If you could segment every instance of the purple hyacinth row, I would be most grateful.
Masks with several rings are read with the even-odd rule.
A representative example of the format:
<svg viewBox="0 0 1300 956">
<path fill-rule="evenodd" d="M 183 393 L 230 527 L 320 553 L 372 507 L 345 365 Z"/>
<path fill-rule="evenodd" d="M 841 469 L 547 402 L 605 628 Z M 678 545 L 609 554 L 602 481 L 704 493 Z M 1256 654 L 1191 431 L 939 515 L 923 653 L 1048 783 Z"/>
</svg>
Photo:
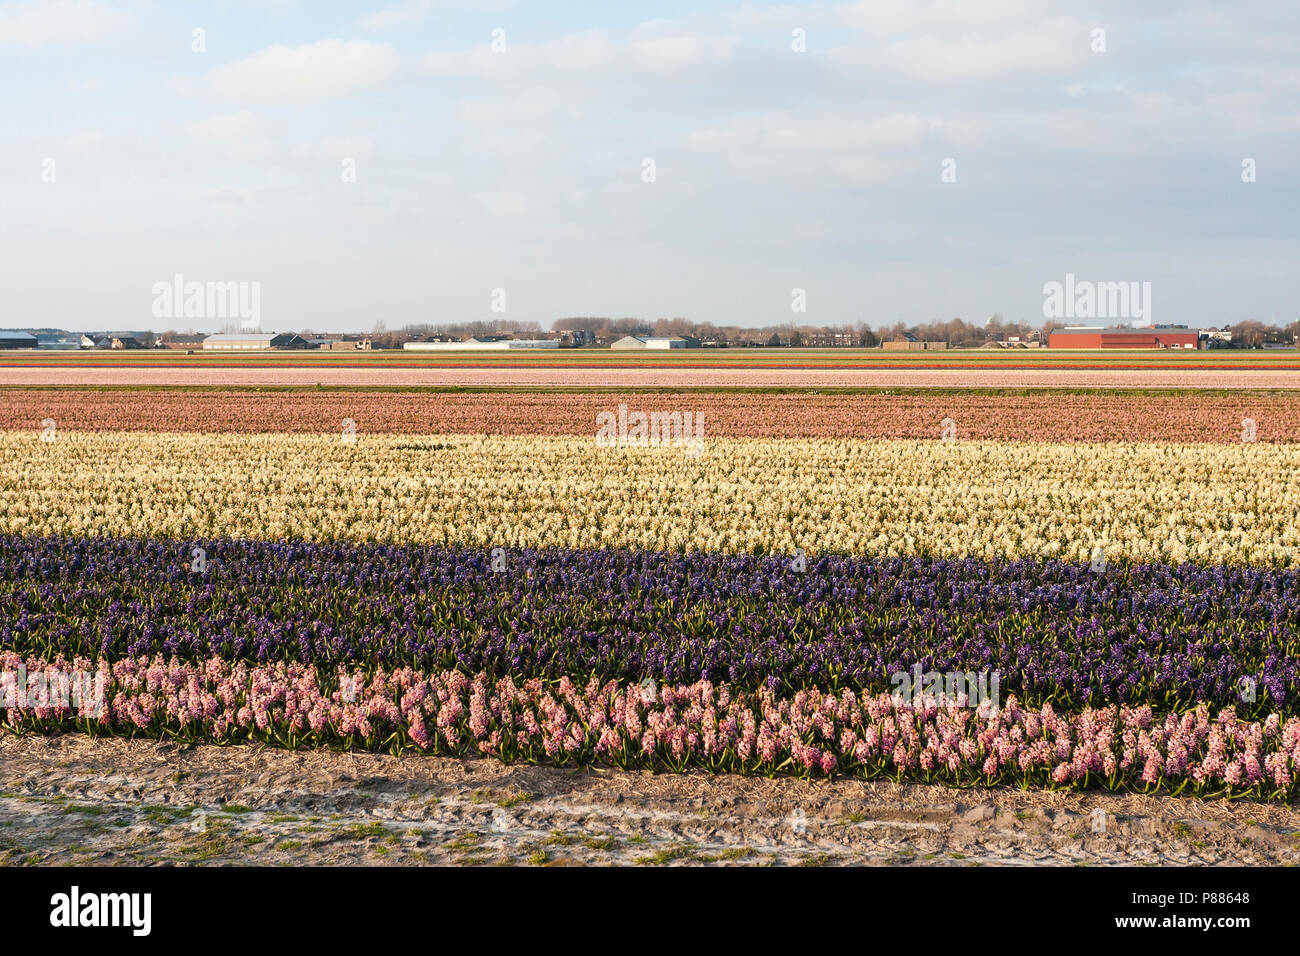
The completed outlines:
<svg viewBox="0 0 1300 956">
<path fill-rule="evenodd" d="M 196 662 L 158 656 L 107 661 L 59 657 L 49 661 L 0 653 L 0 693 L 6 725 L 18 729 L 67 730 L 219 742 L 265 741 L 287 746 L 335 746 L 491 757 L 539 762 L 768 773 L 847 774 L 962 783 L 1008 783 L 1243 794 L 1290 799 L 1300 763 L 1300 718 L 1271 714 L 1262 721 L 1243 721 L 1230 706 L 1213 715 L 1205 705 L 1157 719 L 1149 706 L 1111 706 L 1059 715 L 1050 704 L 1025 709 L 1012 697 L 998 710 L 930 699 L 917 703 L 883 694 L 805 690 L 782 696 L 765 688 L 749 691 L 704 680 L 683 684 L 522 680 L 449 670 L 428 673 L 407 667 L 360 670 L 278 662 L 259 665 L 214 658 Z M 78 701 L 71 700 L 69 685 L 81 687 Z"/>
<path fill-rule="evenodd" d="M 1297 713 L 1300 685 L 1300 574 L 1293 570 L 1186 566 L 1111 567 L 1101 574 L 1067 562 L 818 558 L 798 572 L 788 558 L 587 551 L 507 551 L 502 572 L 493 572 L 489 552 L 375 545 L 216 541 L 89 540 L 0 537 L 0 647 L 45 657 L 58 653 L 115 658 L 163 653 L 201 662 L 211 656 L 257 662 L 350 663 L 547 678 L 724 682 L 741 689 L 890 691 L 892 676 L 909 670 L 999 672 L 1003 693 L 1074 709 L 1107 703 L 1150 704 L 1163 713 L 1197 704 L 1236 705 L 1242 714 Z M 193 547 L 203 547 L 210 562 L 203 574 L 188 568 Z"/>
</svg>

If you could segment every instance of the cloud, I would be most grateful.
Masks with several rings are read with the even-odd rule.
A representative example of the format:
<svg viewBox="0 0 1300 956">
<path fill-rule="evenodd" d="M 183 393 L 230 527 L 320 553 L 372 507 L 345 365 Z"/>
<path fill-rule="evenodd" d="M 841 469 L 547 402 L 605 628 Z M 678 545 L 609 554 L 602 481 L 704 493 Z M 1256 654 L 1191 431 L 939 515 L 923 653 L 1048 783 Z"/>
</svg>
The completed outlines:
<svg viewBox="0 0 1300 956">
<path fill-rule="evenodd" d="M 511 6 L 510 0 L 405 0 L 407 1 L 387 7 L 365 17 L 361 21 L 361 27 L 369 32 L 380 32 L 421 23 L 436 9 L 461 8 L 473 9 L 476 13 L 499 12 Z"/>
<path fill-rule="evenodd" d="M 894 151 L 919 145 L 926 133 L 937 127 L 937 123 L 919 116 L 902 114 L 872 119 L 825 113 L 812 116 L 794 112 L 764 114 L 692 134 L 689 141 L 696 149 L 729 151 L 738 149 L 793 153 L 824 153 L 878 151 Z"/>
<path fill-rule="evenodd" d="M 0 46 L 6 45 L 32 47 L 57 46 L 84 46 L 102 43 L 126 30 L 130 17 L 100 0 L 22 0 L 0 4 Z"/>
<path fill-rule="evenodd" d="M 429 53 L 421 65 L 428 72 L 453 78 L 527 79 L 535 83 L 572 75 L 589 75 L 604 72 L 624 76 L 630 73 L 669 75 L 684 70 L 730 63 L 735 46 L 735 39 L 703 37 L 684 33 L 661 32 L 657 25 L 645 25 L 628 38 L 619 39 L 604 31 L 571 32 L 551 42 L 534 44 L 512 44 L 507 34 L 506 50 L 495 53 L 486 41 L 476 49 Z"/>
<path fill-rule="evenodd" d="M 80 151 L 95 149 L 103 143 L 103 135 L 97 130 L 87 130 L 64 138 L 62 142 L 65 147 L 71 150 Z"/>
<path fill-rule="evenodd" d="M 435 6 L 433 0 L 409 0 L 407 2 L 383 9 L 364 18 L 361 23 L 363 29 L 373 32 L 385 31 L 401 26 L 408 26 L 420 23 Z"/>
<path fill-rule="evenodd" d="M 262 117 L 247 111 L 211 116 L 187 125 L 186 130 L 199 145 L 237 159 L 257 160 L 267 158 L 271 152 L 271 132 L 268 124 Z"/>
<path fill-rule="evenodd" d="M 186 128 L 197 141 L 209 145 L 245 145 L 252 141 L 263 138 L 267 133 L 266 123 L 262 118 L 248 111 L 212 116 L 191 124 Z"/>
<path fill-rule="evenodd" d="M 357 40 L 325 39 L 312 44 L 297 47 L 277 46 L 262 50 L 249 57 L 221 67 L 208 76 L 209 89 L 218 97 L 226 100 L 252 102 L 301 102 L 353 95 L 374 90 L 384 86 L 396 73 L 400 64 L 399 54 L 389 45 Z"/>
<path fill-rule="evenodd" d="M 1082 25 L 1067 18 L 1028 26 L 959 33 L 954 35 L 931 34 L 917 35 L 888 45 L 883 60 L 884 64 L 917 81 L 933 84 L 967 82 L 1019 73 L 1059 73 L 1078 69 L 1091 55 L 1089 30 Z"/>
<path fill-rule="evenodd" d="M 710 64 L 723 64 L 731 61 L 735 44 L 732 39 L 708 39 L 693 35 L 643 36 L 633 39 L 628 46 L 628 51 L 634 60 L 647 70 L 666 71 Z"/>
</svg>

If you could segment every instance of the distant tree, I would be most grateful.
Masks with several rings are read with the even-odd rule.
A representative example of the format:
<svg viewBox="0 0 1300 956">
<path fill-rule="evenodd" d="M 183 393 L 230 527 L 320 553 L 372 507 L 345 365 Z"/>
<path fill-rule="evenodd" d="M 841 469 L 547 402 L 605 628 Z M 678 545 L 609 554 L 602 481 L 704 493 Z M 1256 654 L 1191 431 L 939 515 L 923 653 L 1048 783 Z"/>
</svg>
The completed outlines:
<svg viewBox="0 0 1300 956">
<path fill-rule="evenodd" d="M 1252 319 L 1248 319 L 1229 327 L 1232 334 L 1232 346 L 1243 348 L 1258 348 L 1265 342 L 1266 328 L 1263 323 Z"/>
</svg>

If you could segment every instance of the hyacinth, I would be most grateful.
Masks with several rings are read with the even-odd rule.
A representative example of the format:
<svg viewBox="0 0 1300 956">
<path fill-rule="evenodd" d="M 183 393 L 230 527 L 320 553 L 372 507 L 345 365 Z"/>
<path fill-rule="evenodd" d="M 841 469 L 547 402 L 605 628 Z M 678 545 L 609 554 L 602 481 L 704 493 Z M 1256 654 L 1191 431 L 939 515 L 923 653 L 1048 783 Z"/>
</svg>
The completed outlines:
<svg viewBox="0 0 1300 956">
<path fill-rule="evenodd" d="M 1240 444 L 1242 417 L 1258 421 L 1258 442 L 1300 441 L 1300 395 L 1284 391 L 1225 394 L 1208 390 L 1165 394 L 1095 391 L 1079 395 L 1055 389 L 1018 395 L 967 391 L 955 400 L 953 394 L 893 389 L 884 394 L 843 392 L 789 394 L 729 392 L 724 401 L 696 392 L 551 393 L 546 391 L 484 392 L 265 391 L 245 388 L 215 391 L 153 390 L 143 402 L 139 391 L 67 391 L 10 387 L 0 394 L 0 428 L 29 429 L 46 414 L 57 421 L 61 431 L 232 432 L 335 433 L 344 418 L 353 418 L 362 434 L 591 435 L 595 415 L 621 402 L 638 409 L 670 409 L 705 414 L 709 437 L 934 439 L 938 422 L 955 414 L 961 439 L 1112 443 L 1122 441 Z"/>
<path fill-rule="evenodd" d="M 1279 443 L 1219 444 L 942 441 L 934 439 L 708 439 L 698 458 L 671 447 L 599 448 L 593 431 L 588 436 L 366 435 L 346 444 L 337 435 L 102 432 L 67 431 L 52 446 L 41 442 L 36 431 L 0 432 L 0 493 L 8 505 L 0 514 L 0 533 L 33 535 L 215 537 L 436 544 L 460 547 L 635 549 L 724 553 L 840 553 L 879 557 L 1085 560 L 1099 545 L 1110 562 L 1300 566 L 1300 484 L 1290 479 L 1300 468 L 1300 445 Z"/>
<path fill-rule="evenodd" d="M 1113 705 L 1060 714 L 1049 704 L 1026 709 L 1012 695 L 1003 706 L 953 707 L 931 697 L 917 702 L 885 694 L 804 690 L 783 696 L 767 688 L 740 690 L 706 681 L 659 685 L 651 695 L 639 684 L 592 678 L 584 682 L 524 680 L 447 670 L 322 668 L 294 662 L 190 661 L 158 655 L 94 663 L 84 658 L 25 658 L 8 651 L 0 653 L 0 673 L 94 672 L 104 676 L 104 710 L 97 714 L 47 696 L 31 703 L 10 696 L 2 724 L 12 729 L 58 730 L 220 742 L 264 741 L 286 746 L 326 746 L 478 756 L 551 763 L 766 773 L 788 772 L 815 777 L 842 774 L 942 782 L 1124 788 L 1148 791 L 1243 794 L 1292 799 L 1300 758 L 1300 718 L 1271 714 L 1262 721 L 1242 720 L 1231 706 L 1212 713 L 1206 705 L 1157 718 L 1150 707 Z"/>
<path fill-rule="evenodd" d="M 704 679 L 736 688 L 892 690 L 891 675 L 912 670 L 1000 672 L 1001 690 L 1031 704 L 1049 700 L 1074 709 L 1108 703 L 1150 704 L 1164 711 L 1234 703 L 1244 715 L 1295 714 L 1300 703 L 1300 660 L 1293 643 L 1300 624 L 1300 571 L 1268 568 L 1131 565 L 1094 573 L 1085 562 L 812 557 L 800 573 L 787 557 L 572 550 L 506 552 L 506 573 L 492 572 L 490 551 L 373 544 L 197 540 L 181 541 L 0 537 L 0 647 L 23 653 L 123 657 L 162 653 L 198 661 L 213 656 L 244 661 L 348 662 L 557 680 L 562 677 L 689 682 Z M 204 547 L 211 567 L 201 575 L 185 568 L 193 547 Z"/>
</svg>

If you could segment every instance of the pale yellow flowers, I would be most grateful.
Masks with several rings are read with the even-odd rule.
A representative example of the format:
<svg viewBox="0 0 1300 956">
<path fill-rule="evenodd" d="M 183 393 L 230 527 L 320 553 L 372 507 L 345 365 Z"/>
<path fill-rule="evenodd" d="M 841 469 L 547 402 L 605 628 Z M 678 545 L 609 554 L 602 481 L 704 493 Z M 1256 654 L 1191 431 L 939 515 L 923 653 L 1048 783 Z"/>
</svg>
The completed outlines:
<svg viewBox="0 0 1300 956">
<path fill-rule="evenodd" d="M 34 431 L 0 433 L 0 532 L 22 534 L 383 540 L 481 547 L 626 547 L 663 550 L 939 555 L 950 557 L 1054 557 L 1087 562 L 1100 549 L 1106 560 L 1300 564 L 1300 445 L 1198 445 L 1002 443 L 899 440 L 709 440 L 698 458 L 673 448 L 601 448 L 593 438 L 358 435 L 354 444 L 333 436 L 61 432 L 48 444 Z"/>
</svg>

